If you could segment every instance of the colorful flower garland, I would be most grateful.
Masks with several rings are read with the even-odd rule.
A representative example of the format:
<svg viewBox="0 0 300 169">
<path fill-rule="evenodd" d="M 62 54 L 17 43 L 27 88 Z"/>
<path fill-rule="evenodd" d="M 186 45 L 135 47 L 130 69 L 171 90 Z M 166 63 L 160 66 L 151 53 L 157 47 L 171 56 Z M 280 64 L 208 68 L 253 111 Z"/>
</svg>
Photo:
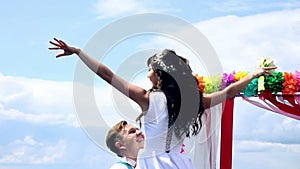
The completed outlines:
<svg viewBox="0 0 300 169">
<path fill-rule="evenodd" d="M 296 92 L 300 92 L 300 72 L 296 70 L 294 73 L 288 72 L 278 72 L 274 70 L 273 72 L 273 76 L 263 76 L 253 79 L 248 85 L 240 94 L 249 97 L 254 96 L 258 96 L 258 93 L 265 91 L 272 92 L 270 93 L 276 94 L 280 93 L 285 94 L 292 95 L 296 93 Z M 237 72 L 233 71 L 229 74 L 225 73 L 222 75 L 217 75 L 209 77 L 207 76 L 199 76 L 197 73 L 195 76 L 198 81 L 198 87 L 200 91 L 207 94 L 219 91 L 232 84 L 240 80 L 249 74 L 248 72 L 242 71 Z M 273 60 L 267 57 L 263 57 L 259 62 L 258 67 L 265 67 L 274 66 Z"/>
<path fill-rule="evenodd" d="M 265 77 L 264 82 L 264 90 L 268 90 L 275 94 L 280 93 L 280 92 L 284 94 L 295 94 L 296 92 L 300 92 L 300 73 L 299 71 L 295 71 L 295 73 L 287 72 L 280 72 L 274 71 L 273 74 L 275 76 L 269 76 Z M 231 84 L 236 82 L 240 80 L 244 77 L 248 75 L 248 73 L 243 71 L 237 72 L 236 74 L 234 70 L 231 74 L 223 73 L 223 76 L 219 75 L 214 76 L 210 77 L 200 76 L 196 73 L 196 77 L 198 81 L 198 87 L 200 91 L 207 94 L 215 92 L 223 89 Z M 241 93 L 243 95 L 247 97 L 256 96 L 258 95 L 258 79 L 260 78 L 254 78 L 248 85 Z"/>
</svg>

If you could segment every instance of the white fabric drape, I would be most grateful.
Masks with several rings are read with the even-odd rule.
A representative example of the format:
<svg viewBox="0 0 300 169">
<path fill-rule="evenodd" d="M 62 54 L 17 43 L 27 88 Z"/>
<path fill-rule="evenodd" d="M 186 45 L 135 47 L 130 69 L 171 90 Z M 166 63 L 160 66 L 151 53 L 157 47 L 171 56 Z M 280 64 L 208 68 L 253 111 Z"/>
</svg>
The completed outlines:
<svg viewBox="0 0 300 169">
<path fill-rule="evenodd" d="M 219 139 L 220 141 L 219 133 L 221 124 L 222 108 L 222 104 L 218 105 L 206 110 L 205 113 L 202 118 L 203 126 L 200 132 L 197 136 L 194 136 L 185 140 L 185 151 L 184 153 L 188 154 L 192 160 L 194 165 L 195 165 L 196 169 L 216 169 L 217 156 L 219 145 Z"/>
</svg>

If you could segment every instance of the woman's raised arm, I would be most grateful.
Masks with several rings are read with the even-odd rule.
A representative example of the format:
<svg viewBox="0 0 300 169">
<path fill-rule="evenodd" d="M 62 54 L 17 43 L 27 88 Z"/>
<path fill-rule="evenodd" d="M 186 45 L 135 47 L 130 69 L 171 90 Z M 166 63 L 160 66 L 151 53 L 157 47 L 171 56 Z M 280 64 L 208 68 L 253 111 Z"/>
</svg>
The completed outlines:
<svg viewBox="0 0 300 169">
<path fill-rule="evenodd" d="M 100 77 L 122 93 L 127 96 L 134 101 L 141 107 L 143 111 L 148 109 L 148 95 L 146 90 L 138 86 L 132 84 L 123 79 L 115 74 L 105 65 L 101 63 L 87 54 L 85 53 L 79 48 L 72 46 L 69 45 L 63 41 L 56 38 L 54 38 L 54 41 L 50 41 L 50 44 L 54 45 L 54 47 L 50 47 L 49 50 L 63 50 L 63 53 L 57 54 L 56 57 L 57 58 L 74 54 L 77 54 L 82 61 L 95 73 Z"/>
<path fill-rule="evenodd" d="M 251 74 L 248 75 L 239 81 L 232 84 L 227 87 L 221 91 L 216 92 L 209 94 L 203 94 L 203 104 L 204 108 L 209 108 L 223 102 L 228 99 L 231 98 L 232 98 L 243 90 L 253 79 L 262 75 L 273 75 L 272 70 L 276 69 L 277 67 L 275 66 L 273 67 L 268 67 L 260 68 L 255 71 Z"/>
</svg>

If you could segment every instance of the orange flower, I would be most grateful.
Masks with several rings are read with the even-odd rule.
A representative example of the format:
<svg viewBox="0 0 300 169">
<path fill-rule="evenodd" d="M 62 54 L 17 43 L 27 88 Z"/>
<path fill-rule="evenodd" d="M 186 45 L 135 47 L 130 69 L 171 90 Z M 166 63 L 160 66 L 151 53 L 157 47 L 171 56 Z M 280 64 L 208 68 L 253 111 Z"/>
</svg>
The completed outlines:
<svg viewBox="0 0 300 169">
<path fill-rule="evenodd" d="M 295 79 L 294 78 L 293 74 L 288 72 L 284 72 L 284 79 L 283 88 L 282 90 L 283 94 L 293 94 L 297 92 L 298 90 L 297 80 Z"/>
<path fill-rule="evenodd" d="M 204 77 L 203 76 L 199 76 L 197 73 L 195 76 L 198 82 L 198 89 L 203 93 L 204 92 L 205 84 Z"/>
</svg>

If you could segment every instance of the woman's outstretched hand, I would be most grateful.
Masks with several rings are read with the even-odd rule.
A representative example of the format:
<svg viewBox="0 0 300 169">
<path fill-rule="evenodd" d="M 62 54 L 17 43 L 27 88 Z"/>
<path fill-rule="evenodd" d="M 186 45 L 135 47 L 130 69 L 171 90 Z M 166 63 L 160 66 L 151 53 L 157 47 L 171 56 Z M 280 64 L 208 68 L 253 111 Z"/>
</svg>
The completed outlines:
<svg viewBox="0 0 300 169">
<path fill-rule="evenodd" d="M 81 50 L 75 47 L 71 46 L 70 46 L 63 41 L 59 39 L 55 38 L 54 37 L 54 41 L 49 41 L 50 43 L 51 44 L 55 46 L 56 47 L 50 47 L 47 49 L 52 50 L 63 50 L 63 53 L 58 54 L 57 53 L 56 58 L 63 56 L 67 56 L 71 55 L 75 53 L 78 54 L 80 51 Z"/>
<path fill-rule="evenodd" d="M 273 72 L 277 67 L 275 66 L 271 66 L 273 67 L 265 67 L 259 68 L 255 71 L 253 72 L 253 76 L 256 77 L 263 76 L 261 75 L 268 76 L 270 75 L 273 76 Z"/>
</svg>

